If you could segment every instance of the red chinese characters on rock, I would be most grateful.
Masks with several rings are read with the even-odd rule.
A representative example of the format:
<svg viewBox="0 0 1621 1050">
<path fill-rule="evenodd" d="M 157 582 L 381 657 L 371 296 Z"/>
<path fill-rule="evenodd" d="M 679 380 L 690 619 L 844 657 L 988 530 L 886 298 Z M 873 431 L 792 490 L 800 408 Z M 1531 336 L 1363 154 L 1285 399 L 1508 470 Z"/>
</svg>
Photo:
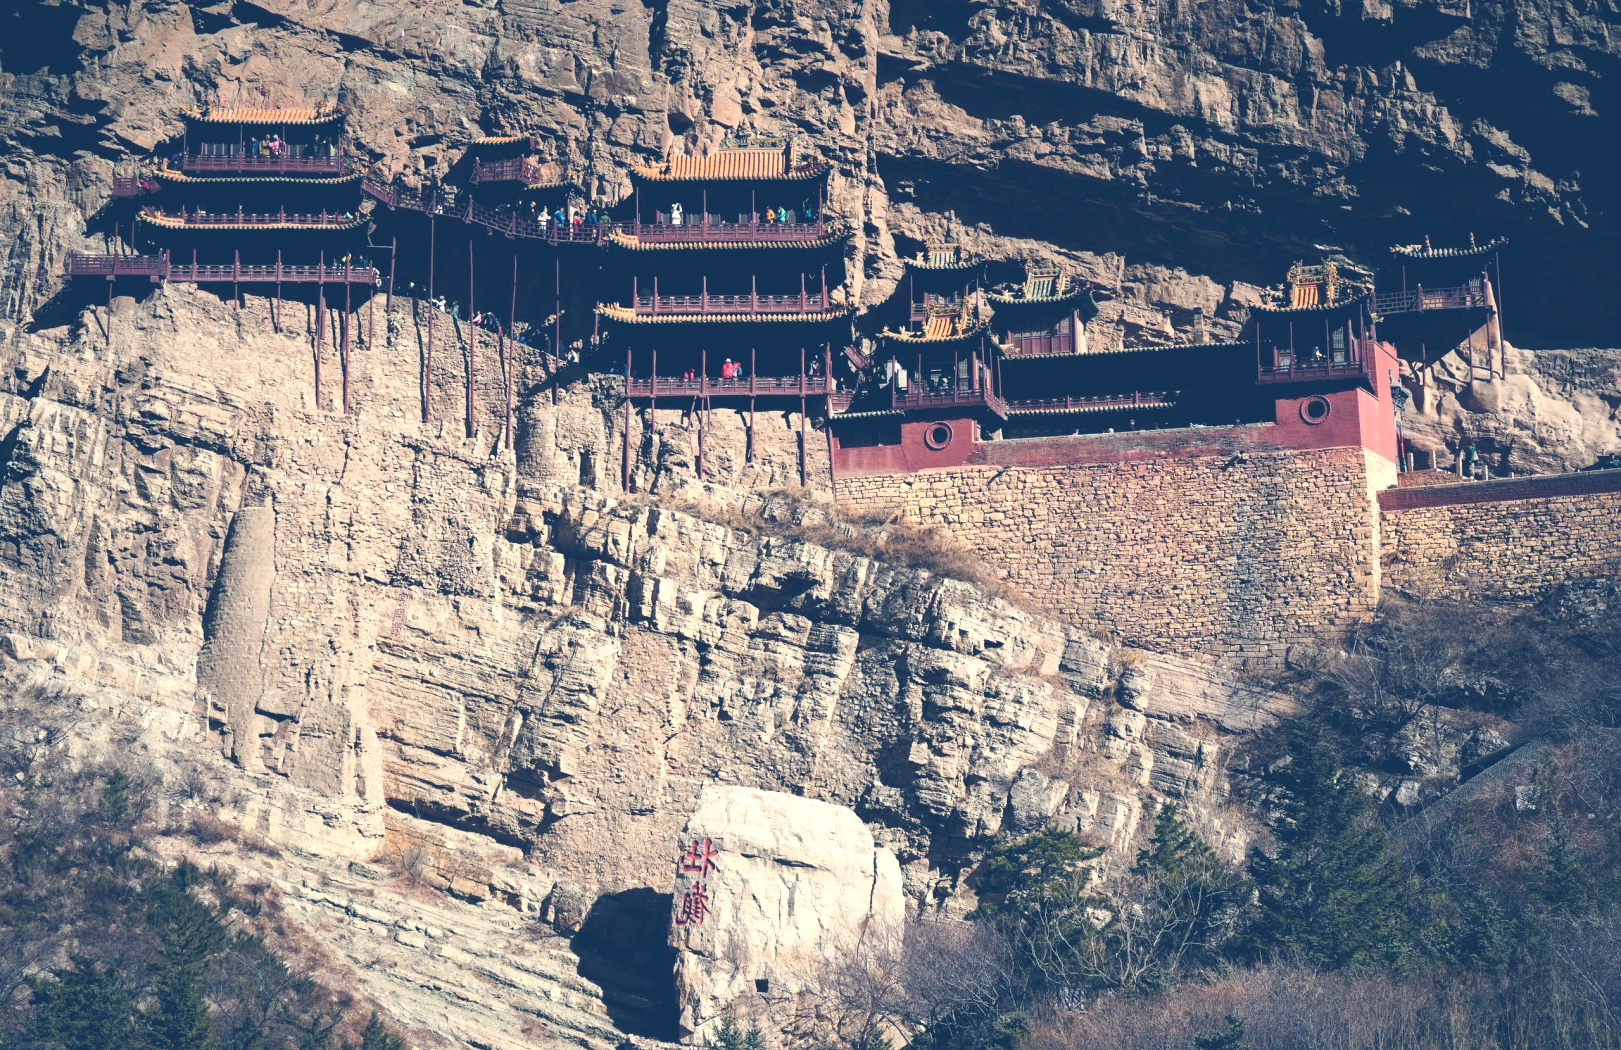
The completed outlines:
<svg viewBox="0 0 1621 1050">
<path fill-rule="evenodd" d="M 706 916 L 712 913 L 708 900 L 707 888 L 703 882 L 696 882 L 683 895 L 681 907 L 675 919 L 677 926 L 702 924 Z"/>
<path fill-rule="evenodd" d="M 711 839 L 705 838 L 701 842 L 695 839 L 683 850 L 678 862 L 680 874 L 693 874 L 698 877 L 683 894 L 680 908 L 675 918 L 676 926 L 701 925 L 707 916 L 714 913 L 710 906 L 707 886 L 702 880 L 718 868 L 715 861 L 719 851 L 713 845 Z"/>
<path fill-rule="evenodd" d="M 686 847 L 680 859 L 680 872 L 685 873 L 696 873 L 701 879 L 716 869 L 715 859 L 718 855 L 718 851 L 712 844 L 711 839 L 706 837 L 701 843 L 696 839 Z"/>
</svg>

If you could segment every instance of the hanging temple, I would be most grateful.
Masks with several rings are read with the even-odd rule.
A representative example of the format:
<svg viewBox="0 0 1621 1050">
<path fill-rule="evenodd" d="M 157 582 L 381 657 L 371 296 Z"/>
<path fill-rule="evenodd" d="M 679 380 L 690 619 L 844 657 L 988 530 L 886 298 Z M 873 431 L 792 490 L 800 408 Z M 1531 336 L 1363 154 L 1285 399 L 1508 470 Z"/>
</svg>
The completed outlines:
<svg viewBox="0 0 1621 1050">
<path fill-rule="evenodd" d="M 832 482 L 984 462 L 986 445 L 1029 438 L 1264 425 L 1268 447 L 1296 449 L 1359 447 L 1398 464 L 1403 363 L 1416 375 L 1436 357 L 1459 349 L 1475 376 L 1501 376 L 1505 355 L 1493 278 L 1503 240 L 1451 249 L 1399 245 L 1377 274 L 1341 257 L 1294 265 L 1267 301 L 1253 307 L 1238 339 L 1134 346 L 1088 345 L 1087 325 L 1098 314 L 1091 287 L 1062 265 L 1028 262 L 1022 282 L 987 284 L 987 274 L 1010 264 L 981 258 L 960 240 L 942 239 L 916 252 L 893 300 L 860 312 L 839 280 L 853 228 L 825 211 L 830 163 L 802 153 L 795 140 L 739 136 L 704 156 L 675 156 L 629 169 L 633 192 L 601 208 L 558 160 L 543 159 L 535 136 L 479 137 L 439 181 L 415 187 L 373 180 L 350 160 L 339 107 L 300 109 L 209 108 L 182 112 L 184 131 L 136 175 L 114 178 L 113 194 L 124 213 L 107 254 L 73 254 L 64 275 L 75 281 L 106 280 L 109 301 L 118 282 L 183 282 L 220 288 L 256 285 L 274 300 L 273 321 L 280 329 L 284 294 L 314 298 L 317 384 L 328 310 L 341 309 L 337 340 L 345 413 L 352 323 L 380 297 L 390 312 L 397 292 L 430 300 L 424 372 L 431 375 L 435 317 L 461 309 L 444 301 L 452 291 L 502 354 L 513 340 L 544 348 L 556 374 L 568 363 L 625 376 L 625 483 L 632 406 L 736 407 L 752 421 L 757 408 L 793 410 L 825 431 Z M 474 263 L 510 254 L 481 285 Z M 386 243 L 372 243 L 385 209 L 395 232 Z M 504 410 L 509 448 L 514 396 L 509 375 Z M 458 265 L 448 274 L 436 262 L 453 243 Z M 466 428 L 478 430 L 469 375 Z M 458 241 L 468 237 L 463 275 Z M 423 419 L 431 413 L 424 377 Z"/>
</svg>

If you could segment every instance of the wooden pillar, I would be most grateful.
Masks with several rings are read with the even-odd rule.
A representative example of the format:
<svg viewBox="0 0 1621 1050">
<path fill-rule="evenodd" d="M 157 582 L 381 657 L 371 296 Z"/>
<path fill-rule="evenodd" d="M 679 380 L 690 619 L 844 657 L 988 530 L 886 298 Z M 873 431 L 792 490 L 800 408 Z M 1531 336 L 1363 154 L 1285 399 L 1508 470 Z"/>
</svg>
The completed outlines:
<svg viewBox="0 0 1621 1050">
<path fill-rule="evenodd" d="M 232 272 L 233 280 L 233 301 L 237 309 L 240 310 L 241 306 L 239 286 L 240 272 L 240 250 L 235 250 L 233 254 L 233 268 Z"/>
<path fill-rule="evenodd" d="M 658 372 L 657 365 L 657 352 L 655 347 L 652 351 L 650 387 L 650 402 L 649 425 L 650 431 L 656 424 L 656 405 Z"/>
<path fill-rule="evenodd" d="M 624 492 L 630 492 L 630 446 L 631 400 L 630 394 L 632 365 L 632 351 L 627 347 L 625 373 L 624 428 L 623 443 L 622 486 Z"/>
<path fill-rule="evenodd" d="M 274 331 L 279 335 L 279 317 L 282 307 L 282 251 L 278 249 L 275 275 L 276 281 L 276 292 L 272 318 Z"/>
<path fill-rule="evenodd" d="M 392 314 L 392 301 L 394 296 L 395 276 L 395 262 L 397 255 L 397 235 L 391 238 L 391 256 L 388 291 L 385 312 L 390 318 Z"/>
<path fill-rule="evenodd" d="M 802 488 L 808 484 L 806 413 L 806 351 L 801 345 L 801 357 L 799 374 L 800 418 L 799 460 Z M 803 305 L 803 273 L 802 276 L 802 292 L 801 299 Z"/>
<path fill-rule="evenodd" d="M 421 380 L 422 414 L 423 422 L 428 423 L 431 418 L 432 365 L 436 307 L 434 292 L 436 241 L 435 232 L 436 225 L 431 196 L 429 205 L 430 229 L 430 269 L 428 285 L 429 310 L 427 341 Z"/>
<path fill-rule="evenodd" d="M 554 407 L 558 404 L 558 396 L 559 374 L 563 360 L 561 340 L 561 331 L 560 322 L 561 314 L 560 291 L 560 258 L 555 263 L 554 314 L 554 340 L 553 347 L 555 358 L 551 396 Z"/>
<path fill-rule="evenodd" d="M 516 339 L 515 316 L 518 270 L 518 258 L 514 251 L 513 260 L 513 272 L 509 313 L 509 323 L 507 333 L 512 342 L 512 353 L 508 357 L 503 344 L 503 363 L 505 386 L 505 448 L 510 450 L 512 446 L 514 371 L 518 344 Z"/>
<path fill-rule="evenodd" d="M 477 315 L 474 258 L 474 241 L 469 238 L 469 297 L 468 346 L 467 355 L 464 361 L 464 382 L 466 405 L 466 434 L 469 439 L 476 438 L 477 434 L 475 403 L 476 345 L 478 326 L 473 319 Z"/>
<path fill-rule="evenodd" d="M 832 499 L 837 502 L 837 488 L 834 441 L 831 424 L 831 412 L 825 425 L 827 441 L 830 476 L 830 486 Z"/>
<path fill-rule="evenodd" d="M 321 359 L 324 347 L 325 318 L 324 285 L 321 280 L 321 274 L 318 274 L 318 292 L 316 308 L 316 333 L 314 367 L 314 383 L 316 407 L 317 411 L 322 411 L 321 394 Z M 324 265 L 321 272 L 324 274 Z"/>
<path fill-rule="evenodd" d="M 349 351 L 350 341 L 349 336 L 350 314 L 352 309 L 350 277 L 350 265 L 346 260 L 345 267 L 345 308 L 340 321 L 341 338 L 340 362 L 342 373 L 342 394 L 343 414 L 347 416 L 350 412 L 349 381 Z"/>
<path fill-rule="evenodd" d="M 116 274 L 108 275 L 107 284 L 108 295 L 105 332 L 107 345 L 110 352 L 112 348 L 112 341 L 111 328 L 113 312 L 114 290 Z"/>
</svg>

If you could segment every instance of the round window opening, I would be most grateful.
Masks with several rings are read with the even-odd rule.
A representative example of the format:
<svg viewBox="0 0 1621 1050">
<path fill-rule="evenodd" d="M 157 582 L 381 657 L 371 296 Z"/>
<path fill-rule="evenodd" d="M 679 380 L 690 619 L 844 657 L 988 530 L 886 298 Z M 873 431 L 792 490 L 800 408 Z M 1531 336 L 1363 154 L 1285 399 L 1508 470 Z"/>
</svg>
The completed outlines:
<svg viewBox="0 0 1621 1050">
<path fill-rule="evenodd" d="M 1303 401 L 1300 408 L 1300 415 L 1304 422 L 1310 425 L 1318 425 L 1324 423 L 1330 415 L 1331 403 L 1323 396 L 1312 396 Z"/>
<path fill-rule="evenodd" d="M 924 442 L 929 449 L 938 451 L 944 449 L 952 442 L 953 432 L 949 424 L 941 422 L 932 424 L 924 431 Z"/>
</svg>

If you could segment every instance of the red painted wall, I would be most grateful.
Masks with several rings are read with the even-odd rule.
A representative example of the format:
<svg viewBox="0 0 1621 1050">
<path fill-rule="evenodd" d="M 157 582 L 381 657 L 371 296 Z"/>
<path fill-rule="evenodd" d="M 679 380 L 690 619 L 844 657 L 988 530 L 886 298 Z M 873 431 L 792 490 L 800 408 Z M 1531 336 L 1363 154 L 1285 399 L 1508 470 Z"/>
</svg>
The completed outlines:
<svg viewBox="0 0 1621 1050">
<path fill-rule="evenodd" d="M 838 477 L 855 477 L 882 474 L 912 473 L 923 469 L 956 467 L 968 463 L 978 443 L 977 438 L 978 423 L 971 418 L 902 423 L 900 445 L 871 446 L 847 449 L 840 446 L 836 431 L 834 435 L 834 458 Z M 952 430 L 951 440 L 942 449 L 931 449 L 925 439 L 927 432 L 942 423 Z"/>
<path fill-rule="evenodd" d="M 1394 348 L 1383 343 L 1374 344 L 1374 393 L 1358 387 L 1280 398 L 1275 403 L 1275 424 L 1168 431 L 1145 431 L 987 442 L 977 442 L 977 423 L 971 419 L 945 421 L 954 431 L 951 443 L 942 450 L 928 448 L 925 433 L 939 421 L 903 423 L 900 444 L 846 449 L 839 446 L 836 433 L 834 460 L 839 477 L 910 473 L 925 469 L 958 467 L 964 464 L 1038 466 L 1072 463 L 1102 463 L 1174 455 L 1196 456 L 1231 455 L 1248 450 L 1313 450 L 1358 447 L 1372 451 L 1394 464 L 1397 460 L 1396 428 L 1389 389 L 1390 376 L 1400 375 Z M 1329 411 L 1317 421 L 1302 412 L 1307 403 L 1319 398 L 1328 403 Z"/>
</svg>

